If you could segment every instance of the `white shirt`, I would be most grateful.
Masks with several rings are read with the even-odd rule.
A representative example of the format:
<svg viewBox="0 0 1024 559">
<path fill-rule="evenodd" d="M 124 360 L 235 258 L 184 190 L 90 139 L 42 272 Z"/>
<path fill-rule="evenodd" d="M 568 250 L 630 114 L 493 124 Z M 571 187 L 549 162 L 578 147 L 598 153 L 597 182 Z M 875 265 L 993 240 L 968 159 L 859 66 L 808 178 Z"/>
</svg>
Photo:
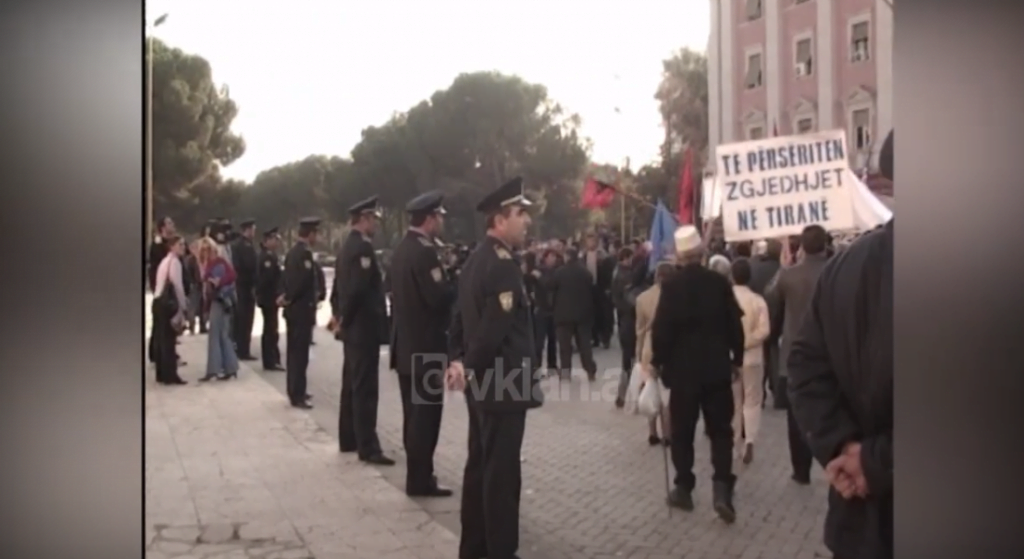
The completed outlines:
<svg viewBox="0 0 1024 559">
<path fill-rule="evenodd" d="M 168 281 L 170 281 L 181 309 L 187 308 L 187 301 L 185 297 L 182 276 L 182 267 L 180 259 L 174 253 L 169 253 L 159 264 L 156 274 L 156 279 L 154 293 L 154 297 L 160 296 L 163 292 Z"/>
</svg>

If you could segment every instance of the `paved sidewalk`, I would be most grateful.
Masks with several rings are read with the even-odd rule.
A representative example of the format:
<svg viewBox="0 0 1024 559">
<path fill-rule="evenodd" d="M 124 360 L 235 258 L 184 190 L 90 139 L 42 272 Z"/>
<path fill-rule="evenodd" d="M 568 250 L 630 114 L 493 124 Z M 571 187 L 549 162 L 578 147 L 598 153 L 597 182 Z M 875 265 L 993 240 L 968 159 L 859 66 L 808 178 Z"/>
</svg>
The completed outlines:
<svg viewBox="0 0 1024 559">
<path fill-rule="evenodd" d="M 457 557 L 457 537 L 373 469 L 360 464 L 354 457 L 338 454 L 336 440 L 318 427 L 309 414 L 289 407 L 280 393 L 245 366 L 237 381 L 196 383 L 205 362 L 205 336 L 183 338 L 178 352 L 189 364 L 180 373 L 191 384 L 177 388 L 156 385 L 152 370 L 146 370 L 145 501 L 147 558 L 304 559 L 437 559 Z"/>
</svg>

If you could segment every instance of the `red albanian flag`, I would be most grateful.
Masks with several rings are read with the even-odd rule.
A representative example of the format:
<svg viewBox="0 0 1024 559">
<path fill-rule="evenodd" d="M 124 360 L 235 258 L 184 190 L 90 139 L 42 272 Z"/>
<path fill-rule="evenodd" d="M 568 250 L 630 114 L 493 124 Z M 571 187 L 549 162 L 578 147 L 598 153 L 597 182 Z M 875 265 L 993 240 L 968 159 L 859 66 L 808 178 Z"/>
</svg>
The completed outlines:
<svg viewBox="0 0 1024 559">
<path fill-rule="evenodd" d="M 602 209 L 607 207 L 614 201 L 615 188 L 613 185 L 591 178 L 589 178 L 586 182 L 582 192 L 580 207 L 587 209 Z"/>
</svg>

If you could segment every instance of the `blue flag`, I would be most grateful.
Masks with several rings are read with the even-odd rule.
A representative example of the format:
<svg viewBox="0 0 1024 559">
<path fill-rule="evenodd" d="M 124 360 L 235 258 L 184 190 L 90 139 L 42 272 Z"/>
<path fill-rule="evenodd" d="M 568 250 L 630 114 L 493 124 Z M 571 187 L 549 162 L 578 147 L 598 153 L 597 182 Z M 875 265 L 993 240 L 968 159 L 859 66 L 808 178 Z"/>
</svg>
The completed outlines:
<svg viewBox="0 0 1024 559">
<path fill-rule="evenodd" d="M 651 251 L 649 257 L 649 270 L 653 273 L 658 263 L 674 253 L 674 234 L 677 227 L 676 217 L 665 207 L 663 203 L 659 200 L 657 205 L 650 232 Z"/>
</svg>

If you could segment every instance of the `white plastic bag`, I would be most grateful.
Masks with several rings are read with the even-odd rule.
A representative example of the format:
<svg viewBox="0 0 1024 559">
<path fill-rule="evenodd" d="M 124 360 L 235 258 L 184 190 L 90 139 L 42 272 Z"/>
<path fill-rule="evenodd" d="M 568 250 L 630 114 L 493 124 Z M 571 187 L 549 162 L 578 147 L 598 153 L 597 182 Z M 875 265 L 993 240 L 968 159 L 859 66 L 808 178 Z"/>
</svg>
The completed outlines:
<svg viewBox="0 0 1024 559">
<path fill-rule="evenodd" d="M 627 413 L 638 414 L 637 403 L 643 382 L 641 368 L 640 364 L 635 364 L 631 372 L 626 394 L 624 399 L 625 403 L 624 409 Z"/>
<path fill-rule="evenodd" d="M 653 380 L 645 383 L 639 394 L 637 405 L 639 413 L 649 418 L 655 418 L 660 414 L 663 406 L 663 388 L 660 380 Z"/>
</svg>

